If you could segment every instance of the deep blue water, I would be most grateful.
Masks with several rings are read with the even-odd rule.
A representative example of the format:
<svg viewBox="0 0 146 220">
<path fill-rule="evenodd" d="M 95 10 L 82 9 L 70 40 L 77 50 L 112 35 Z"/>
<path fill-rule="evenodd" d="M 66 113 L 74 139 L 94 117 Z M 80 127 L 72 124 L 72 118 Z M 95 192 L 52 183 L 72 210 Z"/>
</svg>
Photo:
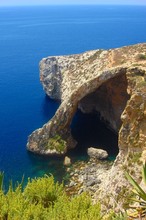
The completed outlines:
<svg viewBox="0 0 146 220">
<path fill-rule="evenodd" d="M 20 180 L 23 174 L 27 177 L 41 176 L 45 173 L 52 173 L 56 175 L 62 171 L 62 161 L 55 163 L 53 160 L 34 155 L 26 151 L 27 137 L 33 130 L 40 127 L 52 117 L 59 104 L 46 97 L 39 82 L 39 69 L 38 65 L 40 60 L 44 57 L 52 55 L 61 55 L 84 52 L 85 51 L 100 48 L 113 48 L 142 42 L 146 42 L 146 7 L 133 6 L 49 6 L 45 7 L 6 7 L 0 8 L 0 170 L 4 171 L 7 179 L 12 178 L 15 180 Z"/>
</svg>

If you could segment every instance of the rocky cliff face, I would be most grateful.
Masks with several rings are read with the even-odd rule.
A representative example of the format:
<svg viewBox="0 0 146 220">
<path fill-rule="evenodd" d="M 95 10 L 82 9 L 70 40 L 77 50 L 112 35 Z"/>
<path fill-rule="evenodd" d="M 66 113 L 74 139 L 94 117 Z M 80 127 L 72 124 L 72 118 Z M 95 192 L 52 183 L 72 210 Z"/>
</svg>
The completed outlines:
<svg viewBox="0 0 146 220">
<path fill-rule="evenodd" d="M 49 148 L 49 140 L 57 135 L 61 136 L 67 146 L 64 151 L 62 149 L 61 154 L 70 148 L 75 147 L 76 142 L 72 137 L 70 130 L 70 125 L 77 108 L 79 108 L 84 112 L 98 112 L 100 116 L 108 125 L 111 129 L 118 133 L 118 139 L 119 153 L 113 166 L 109 172 L 107 179 L 102 185 L 100 189 L 101 198 L 107 197 L 106 195 L 115 192 L 114 199 L 110 195 L 108 198 L 107 204 L 114 204 L 113 200 L 119 196 L 119 192 L 123 190 L 127 183 L 124 177 L 124 169 L 128 168 L 131 173 L 130 163 L 138 163 L 133 169 L 133 173 L 139 167 L 141 166 L 141 161 L 145 160 L 146 144 L 146 60 L 146 44 L 138 44 L 136 45 L 108 50 L 96 50 L 77 55 L 67 56 L 49 57 L 42 60 L 40 64 L 40 79 L 47 94 L 52 98 L 61 99 L 61 104 L 53 118 L 41 128 L 33 132 L 29 137 L 27 147 L 32 152 L 43 154 L 49 154 L 51 153 L 60 154 L 60 150 Z"/>
</svg>

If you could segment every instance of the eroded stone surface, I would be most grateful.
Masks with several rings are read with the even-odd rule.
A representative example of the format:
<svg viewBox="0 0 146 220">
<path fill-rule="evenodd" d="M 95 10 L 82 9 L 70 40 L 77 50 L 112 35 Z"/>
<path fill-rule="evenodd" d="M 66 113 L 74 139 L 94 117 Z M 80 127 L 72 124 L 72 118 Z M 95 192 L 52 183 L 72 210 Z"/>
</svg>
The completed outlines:
<svg viewBox="0 0 146 220">
<path fill-rule="evenodd" d="M 80 194 L 83 192 L 89 192 L 92 197 L 94 198 L 94 195 L 96 191 L 100 188 L 100 186 L 105 179 L 108 174 L 109 170 L 110 170 L 113 163 L 105 160 L 101 162 L 100 160 L 95 160 L 97 159 L 93 158 L 86 162 L 81 161 L 74 164 L 73 165 L 72 170 L 74 171 L 69 171 L 70 177 L 70 182 L 66 185 L 66 189 L 67 193 L 71 195 Z"/>
</svg>

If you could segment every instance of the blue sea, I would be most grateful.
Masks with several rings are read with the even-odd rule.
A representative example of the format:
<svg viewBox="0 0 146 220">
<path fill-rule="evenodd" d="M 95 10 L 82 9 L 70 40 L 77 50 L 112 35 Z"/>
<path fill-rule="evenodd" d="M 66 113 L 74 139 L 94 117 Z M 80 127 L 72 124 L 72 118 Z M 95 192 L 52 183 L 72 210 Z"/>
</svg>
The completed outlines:
<svg viewBox="0 0 146 220">
<path fill-rule="evenodd" d="M 39 81 L 39 61 L 45 56 L 63 55 L 81 53 L 85 51 L 101 48 L 108 49 L 134 44 L 142 42 L 146 42 L 146 7 L 138 6 L 41 6 L 39 7 L 1 7 L 0 10 L 0 170 L 5 172 L 5 181 L 12 179 L 15 181 L 20 181 L 23 175 L 26 177 L 33 177 L 51 173 L 57 178 L 62 178 L 60 173 L 64 174 L 65 171 L 62 165 L 62 159 L 60 158 L 53 160 L 53 158 L 46 158 L 26 152 L 26 146 L 28 135 L 34 130 L 40 127 L 51 118 L 59 105 L 60 104 L 48 98 L 45 94 Z"/>
</svg>

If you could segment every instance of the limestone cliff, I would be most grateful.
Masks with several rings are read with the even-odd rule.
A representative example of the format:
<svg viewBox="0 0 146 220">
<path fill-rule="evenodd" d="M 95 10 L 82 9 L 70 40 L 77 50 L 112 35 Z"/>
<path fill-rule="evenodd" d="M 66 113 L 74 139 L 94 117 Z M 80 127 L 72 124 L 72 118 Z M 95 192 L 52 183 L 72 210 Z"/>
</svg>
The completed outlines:
<svg viewBox="0 0 146 220">
<path fill-rule="evenodd" d="M 124 167 L 129 167 L 134 159 L 135 154 L 138 158 L 136 162 L 140 164 L 141 157 L 145 161 L 146 143 L 146 71 L 146 44 L 139 44 L 115 49 L 105 50 L 95 50 L 76 55 L 68 56 L 45 57 L 40 63 L 40 79 L 47 94 L 52 98 L 61 99 L 61 104 L 53 118 L 41 128 L 33 132 L 29 137 L 27 147 L 30 151 L 41 154 L 49 154 L 53 153 L 58 154 L 63 154 L 70 148 L 75 147 L 76 142 L 72 137 L 70 130 L 70 125 L 77 108 L 79 108 L 84 112 L 90 112 L 95 111 L 99 113 L 101 118 L 106 122 L 111 129 L 118 133 L 118 139 L 119 153 L 106 181 L 101 187 L 101 193 L 103 198 L 107 193 L 110 194 L 114 189 L 115 199 L 119 194 L 119 193 L 127 184 L 123 177 Z M 57 135 L 61 136 L 66 143 L 66 147 L 60 151 L 50 148 L 50 139 Z M 111 196 L 107 198 L 111 201 Z M 106 204 L 111 204 L 108 200 Z M 123 181 L 121 186 L 121 180 Z"/>
</svg>

